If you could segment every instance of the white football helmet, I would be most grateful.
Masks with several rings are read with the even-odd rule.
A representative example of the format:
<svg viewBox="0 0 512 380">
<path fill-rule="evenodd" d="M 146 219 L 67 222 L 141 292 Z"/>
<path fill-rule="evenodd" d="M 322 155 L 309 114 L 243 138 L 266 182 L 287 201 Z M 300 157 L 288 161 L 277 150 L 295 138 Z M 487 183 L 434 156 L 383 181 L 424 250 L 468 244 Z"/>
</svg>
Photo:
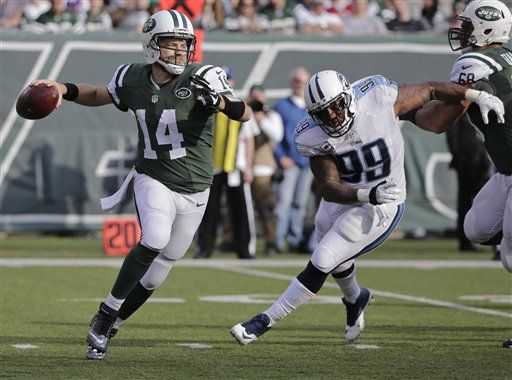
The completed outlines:
<svg viewBox="0 0 512 380">
<path fill-rule="evenodd" d="M 465 49 L 469 50 L 474 47 L 479 47 L 495 43 L 507 43 L 510 38 L 510 34 L 512 26 L 512 15 L 510 10 L 505 4 L 498 0 L 472 0 L 457 17 L 462 23 L 461 27 L 454 27 L 449 29 L 448 36 L 451 49 L 454 51 Z"/>
<path fill-rule="evenodd" d="M 173 75 L 180 75 L 188 64 L 195 52 L 194 47 L 196 40 L 193 27 L 191 21 L 183 14 L 174 10 L 162 10 L 151 16 L 144 24 L 142 30 L 142 45 L 146 61 L 151 64 L 157 62 L 164 67 L 166 71 Z M 180 64 L 177 62 L 166 62 L 161 59 L 159 40 L 162 37 L 169 37 L 186 40 L 187 44 L 186 59 L 186 64 Z"/>
<path fill-rule="evenodd" d="M 304 95 L 306 105 L 308 112 L 315 122 L 331 137 L 339 137 L 348 132 L 352 125 L 356 110 L 356 104 L 354 91 L 344 76 L 336 71 L 330 70 L 326 70 L 317 73 L 311 77 Z"/>
</svg>

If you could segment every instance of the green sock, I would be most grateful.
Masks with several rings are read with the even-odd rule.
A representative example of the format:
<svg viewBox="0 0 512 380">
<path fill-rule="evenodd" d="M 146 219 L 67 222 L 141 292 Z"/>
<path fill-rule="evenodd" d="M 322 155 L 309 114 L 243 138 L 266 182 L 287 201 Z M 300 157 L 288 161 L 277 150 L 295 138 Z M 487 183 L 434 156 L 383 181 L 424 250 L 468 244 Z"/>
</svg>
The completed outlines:
<svg viewBox="0 0 512 380">
<path fill-rule="evenodd" d="M 154 259 L 159 253 L 143 246 L 139 243 L 132 249 L 125 259 L 119 273 L 111 292 L 114 297 L 118 299 L 125 299 L 144 275 Z"/>
<path fill-rule="evenodd" d="M 149 290 L 143 287 L 139 281 L 126 298 L 119 311 L 118 317 L 124 321 L 131 316 L 134 312 L 140 308 L 153 293 L 154 289 Z"/>
</svg>

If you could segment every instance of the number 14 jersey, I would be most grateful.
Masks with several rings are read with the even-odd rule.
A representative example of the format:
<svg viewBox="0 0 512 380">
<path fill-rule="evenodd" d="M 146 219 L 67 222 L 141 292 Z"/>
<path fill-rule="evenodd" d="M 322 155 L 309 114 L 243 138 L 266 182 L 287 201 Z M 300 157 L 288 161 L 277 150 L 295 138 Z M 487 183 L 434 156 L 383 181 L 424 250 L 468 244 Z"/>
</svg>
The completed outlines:
<svg viewBox="0 0 512 380">
<path fill-rule="evenodd" d="M 107 88 L 116 107 L 123 111 L 132 111 L 135 116 L 138 128 L 138 140 L 136 170 L 157 180 L 178 193 L 195 193 L 203 191 L 211 185 L 213 169 L 212 156 L 212 136 L 213 112 L 196 101 L 196 88 L 191 85 L 191 77 L 195 74 L 202 76 L 221 94 L 232 94 L 232 89 L 227 82 L 225 71 L 220 68 L 209 65 L 189 64 L 182 73 L 171 82 L 158 86 L 151 80 L 151 65 L 143 64 L 126 64 L 118 68 Z"/>
<path fill-rule="evenodd" d="M 356 98 L 356 112 L 351 129 L 344 135 L 340 137 L 330 137 L 317 125 L 311 117 L 304 119 L 295 130 L 295 142 L 298 152 L 304 156 L 330 155 L 335 157 L 341 182 L 355 188 L 370 188 L 383 181 L 393 179 L 402 190 L 401 198 L 396 203 L 404 202 L 406 195 L 406 186 L 404 168 L 404 142 L 393 107 L 397 97 L 398 89 L 397 84 L 380 75 L 376 75 L 362 79 L 352 84 Z"/>
</svg>

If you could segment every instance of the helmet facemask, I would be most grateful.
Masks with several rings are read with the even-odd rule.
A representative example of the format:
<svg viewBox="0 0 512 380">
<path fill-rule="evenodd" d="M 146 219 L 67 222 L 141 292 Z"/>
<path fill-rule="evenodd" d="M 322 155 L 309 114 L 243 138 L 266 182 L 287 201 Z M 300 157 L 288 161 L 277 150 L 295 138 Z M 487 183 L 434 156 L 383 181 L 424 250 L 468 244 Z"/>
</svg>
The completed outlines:
<svg viewBox="0 0 512 380">
<path fill-rule="evenodd" d="M 353 104 L 353 98 L 351 93 L 347 92 L 342 92 L 339 96 L 335 98 L 321 107 L 308 112 L 315 122 L 319 126 L 325 131 L 325 133 L 332 137 L 340 137 L 347 133 L 352 126 L 352 124 L 355 113 L 351 104 Z"/>
<path fill-rule="evenodd" d="M 195 37 L 176 36 L 175 34 L 161 34 L 153 36 L 148 46 L 151 49 L 155 51 L 156 61 L 168 72 L 173 75 L 178 75 L 182 73 L 185 68 L 193 59 L 195 52 L 194 48 L 195 46 Z M 185 40 L 187 46 L 186 50 L 176 48 L 163 45 L 162 40 L 166 38 L 180 40 Z M 162 57 L 162 49 L 174 50 L 174 56 L 170 59 L 164 60 Z M 178 53 L 185 53 L 184 55 Z"/>
<path fill-rule="evenodd" d="M 471 34 L 473 34 L 474 28 L 472 23 L 470 19 L 465 19 L 459 18 L 463 20 L 462 21 L 461 27 L 455 27 L 449 28 L 449 43 L 452 51 L 456 51 L 469 48 L 473 44 L 476 42 L 475 37 Z"/>
</svg>

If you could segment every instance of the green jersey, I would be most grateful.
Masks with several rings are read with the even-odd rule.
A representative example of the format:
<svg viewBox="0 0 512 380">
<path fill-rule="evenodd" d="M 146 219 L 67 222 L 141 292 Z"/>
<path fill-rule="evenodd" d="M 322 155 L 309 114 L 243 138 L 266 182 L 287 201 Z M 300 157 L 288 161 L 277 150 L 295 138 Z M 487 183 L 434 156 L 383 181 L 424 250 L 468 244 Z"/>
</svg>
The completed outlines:
<svg viewBox="0 0 512 380">
<path fill-rule="evenodd" d="M 151 65 L 143 64 L 127 64 L 119 67 L 108 86 L 108 90 L 116 107 L 123 111 L 131 110 L 135 116 L 138 128 L 138 143 L 136 165 L 136 170 L 157 180 L 173 191 L 181 193 L 194 193 L 203 191 L 211 185 L 213 169 L 212 156 L 212 138 L 213 112 L 196 101 L 196 88 L 191 85 L 191 77 L 195 74 L 202 76 L 220 93 L 226 94 L 232 92 L 225 73 L 221 68 L 209 65 L 189 64 L 182 73 L 171 82 L 157 86 L 151 78 Z"/>
<path fill-rule="evenodd" d="M 512 175 L 512 51 L 504 47 L 500 47 L 465 53 L 454 64 L 451 74 L 451 81 L 461 84 L 475 84 L 474 87 L 480 90 L 484 90 L 500 98 L 505 106 L 505 124 L 498 124 L 493 113 L 489 115 L 489 124 L 484 124 L 477 104 L 472 104 L 468 110 L 468 114 L 472 123 L 484 135 L 486 148 L 498 172 L 508 175 Z"/>
</svg>

